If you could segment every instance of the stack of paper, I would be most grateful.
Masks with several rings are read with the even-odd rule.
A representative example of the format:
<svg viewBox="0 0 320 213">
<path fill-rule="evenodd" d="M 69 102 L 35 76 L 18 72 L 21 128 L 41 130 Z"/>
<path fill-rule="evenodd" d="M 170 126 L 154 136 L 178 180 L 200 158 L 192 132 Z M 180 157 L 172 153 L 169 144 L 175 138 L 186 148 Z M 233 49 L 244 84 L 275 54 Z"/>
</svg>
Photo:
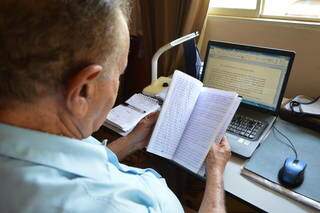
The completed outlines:
<svg viewBox="0 0 320 213">
<path fill-rule="evenodd" d="M 135 94 L 130 98 L 123 104 L 119 105 L 112 109 L 108 115 L 104 125 L 114 131 L 124 136 L 130 133 L 139 122 L 142 119 L 149 114 L 158 110 L 160 106 L 157 100 L 142 94 Z"/>
<path fill-rule="evenodd" d="M 318 97 L 315 99 L 310 98 L 302 95 L 299 95 L 295 97 L 295 98 L 285 105 L 285 109 L 289 111 L 293 111 L 293 112 L 311 116 L 320 116 L 320 98 Z"/>
</svg>

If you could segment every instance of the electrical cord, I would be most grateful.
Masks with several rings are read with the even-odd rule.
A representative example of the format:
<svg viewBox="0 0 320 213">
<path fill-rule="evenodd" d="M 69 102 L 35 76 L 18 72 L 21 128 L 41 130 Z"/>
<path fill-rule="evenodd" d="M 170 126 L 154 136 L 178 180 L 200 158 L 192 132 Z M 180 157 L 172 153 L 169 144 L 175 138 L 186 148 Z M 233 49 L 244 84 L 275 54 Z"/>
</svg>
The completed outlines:
<svg viewBox="0 0 320 213">
<path fill-rule="evenodd" d="M 304 114 L 303 109 L 302 111 L 302 106 L 300 105 L 308 105 L 312 104 L 316 102 L 320 99 L 320 96 L 319 96 L 315 98 L 313 98 L 305 96 L 301 96 L 299 97 L 303 97 L 310 100 L 306 102 L 299 101 L 301 102 L 293 100 L 296 98 L 294 98 L 289 102 L 289 106 L 292 112 L 295 114 L 303 116 Z M 294 111 L 295 107 L 298 107 L 299 108 L 299 112 Z M 297 95 L 296 97 L 298 97 Z"/>
<path fill-rule="evenodd" d="M 275 121 L 273 124 L 273 130 L 277 130 L 275 131 L 280 134 L 283 138 L 285 138 L 288 143 L 285 142 L 280 139 L 277 139 L 281 142 L 285 144 L 289 147 L 290 147 L 293 152 L 294 152 L 295 156 L 295 160 L 298 160 L 298 154 L 296 149 L 291 140 L 283 133 L 275 126 L 275 124 L 277 120 L 277 117 Z"/>
</svg>

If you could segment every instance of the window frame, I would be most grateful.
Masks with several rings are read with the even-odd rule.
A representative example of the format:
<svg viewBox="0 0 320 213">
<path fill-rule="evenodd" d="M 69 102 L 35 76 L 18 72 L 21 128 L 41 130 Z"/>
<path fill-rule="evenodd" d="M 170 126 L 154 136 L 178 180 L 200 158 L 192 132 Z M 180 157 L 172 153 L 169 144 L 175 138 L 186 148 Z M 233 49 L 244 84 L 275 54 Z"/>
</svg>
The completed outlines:
<svg viewBox="0 0 320 213">
<path fill-rule="evenodd" d="M 298 21 L 309 22 L 316 22 L 320 23 L 320 17 L 318 18 L 314 18 L 295 16 L 284 16 L 268 15 L 264 15 L 263 12 L 265 4 L 265 0 L 257 0 L 256 9 L 252 9 L 224 8 L 216 8 L 210 7 L 209 10 L 209 15 L 230 16 L 236 17 L 253 18 L 271 19 L 278 20 Z"/>
<path fill-rule="evenodd" d="M 209 14 L 212 15 L 221 15 L 230 16 L 249 17 L 255 17 L 253 18 L 259 17 L 260 12 L 262 7 L 262 0 L 256 0 L 256 8 L 254 9 L 250 9 L 232 8 L 216 8 L 210 7 L 209 10 Z"/>
</svg>

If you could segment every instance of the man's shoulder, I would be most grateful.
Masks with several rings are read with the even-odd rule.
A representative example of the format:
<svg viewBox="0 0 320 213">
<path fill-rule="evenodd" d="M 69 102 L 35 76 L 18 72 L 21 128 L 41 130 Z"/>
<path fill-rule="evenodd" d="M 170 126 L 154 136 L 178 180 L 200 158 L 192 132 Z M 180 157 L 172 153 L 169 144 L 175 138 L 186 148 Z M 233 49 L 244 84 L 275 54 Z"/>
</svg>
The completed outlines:
<svg viewBox="0 0 320 213">
<path fill-rule="evenodd" d="M 94 200 L 88 193 L 85 186 L 85 182 L 91 182 L 89 178 L 82 177 L 53 168 L 30 162 L 18 160 L 0 156 L 1 181 L 0 182 L 0 197 L 2 200 L 0 203 L 0 212 L 93 212 L 97 211 L 101 212 L 104 210 L 100 202 Z"/>
<path fill-rule="evenodd" d="M 136 201 L 136 198 L 127 198 L 126 196 L 119 198 L 119 189 L 114 187 L 112 183 L 103 183 L 89 178 L 77 176 L 57 169 L 35 164 L 28 162 L 13 159 L 9 160 L 0 157 L 1 180 L 0 183 L 0 198 L 2 199 L 0 203 L 0 212 L 47 212 L 51 213 L 60 212 L 120 212 L 130 212 L 134 211 L 143 212 L 147 212 L 147 206 Z"/>
</svg>

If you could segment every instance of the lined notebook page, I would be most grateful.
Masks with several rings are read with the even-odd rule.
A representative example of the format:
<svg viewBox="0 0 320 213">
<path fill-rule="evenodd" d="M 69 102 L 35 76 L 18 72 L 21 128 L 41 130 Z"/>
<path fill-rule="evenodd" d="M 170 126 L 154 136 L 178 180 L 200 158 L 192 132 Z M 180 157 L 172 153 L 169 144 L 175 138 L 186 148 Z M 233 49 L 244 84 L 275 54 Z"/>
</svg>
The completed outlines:
<svg viewBox="0 0 320 213">
<path fill-rule="evenodd" d="M 202 83 L 196 79 L 189 76 L 179 71 L 175 71 L 168 93 L 152 135 L 148 146 L 147 151 L 169 159 L 172 159 L 183 133 L 191 114 L 197 99 L 201 91 Z"/>
<path fill-rule="evenodd" d="M 204 88 L 200 94 L 193 112 L 188 123 L 178 148 L 174 156 L 173 160 L 187 168 L 195 173 L 198 173 L 204 161 L 210 147 L 222 131 L 222 129 L 225 125 L 227 118 L 231 116 L 229 114 L 235 99 L 237 99 L 237 94 L 233 92 L 228 92 L 210 88 Z"/>
<path fill-rule="evenodd" d="M 227 112 L 227 117 L 225 122 L 223 126 L 218 134 L 214 143 L 216 143 L 220 142 L 222 138 L 225 134 L 225 131 L 226 133 L 228 127 L 231 122 L 233 117 L 237 110 L 241 102 L 241 98 L 237 97 L 238 98 L 234 99 L 234 102 L 229 110 L 228 114 Z M 198 173 L 200 176 L 204 176 L 205 172 L 205 163 L 204 161 Z"/>
</svg>

